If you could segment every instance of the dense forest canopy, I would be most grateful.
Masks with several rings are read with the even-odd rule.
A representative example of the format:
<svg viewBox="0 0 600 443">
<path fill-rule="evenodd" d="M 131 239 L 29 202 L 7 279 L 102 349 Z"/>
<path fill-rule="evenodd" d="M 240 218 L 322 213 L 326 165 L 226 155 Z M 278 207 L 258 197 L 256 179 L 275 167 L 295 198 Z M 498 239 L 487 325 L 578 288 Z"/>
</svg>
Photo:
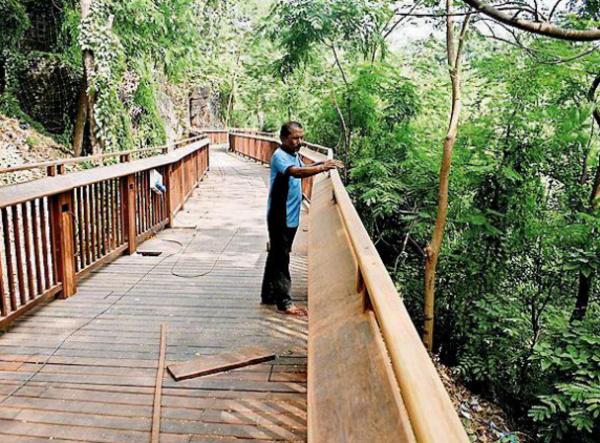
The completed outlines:
<svg viewBox="0 0 600 443">
<path fill-rule="evenodd" d="M 0 0 L 0 112 L 32 123 L 79 153 L 165 143 L 176 125 L 181 133 L 190 127 L 190 110 L 199 91 L 205 92 L 213 118 L 195 124 L 252 127 L 273 132 L 289 118 L 304 123 L 309 140 L 332 147 L 347 166 L 344 177 L 357 208 L 418 327 L 425 323 L 425 342 L 475 390 L 500 404 L 524 433 L 523 441 L 583 443 L 600 442 L 600 271 L 600 112 L 597 108 L 597 90 L 600 83 L 600 3 L 596 1 L 480 1 L 306 0 L 241 1 L 231 0 L 53 0 Z M 512 434 L 503 441 L 517 442 L 523 437 Z"/>
</svg>

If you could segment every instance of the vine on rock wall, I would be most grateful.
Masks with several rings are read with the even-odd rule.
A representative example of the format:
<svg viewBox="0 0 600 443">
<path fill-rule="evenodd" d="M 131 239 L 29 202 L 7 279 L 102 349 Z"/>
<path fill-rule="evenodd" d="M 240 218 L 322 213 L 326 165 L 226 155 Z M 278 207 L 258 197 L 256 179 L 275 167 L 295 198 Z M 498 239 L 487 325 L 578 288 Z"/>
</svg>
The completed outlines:
<svg viewBox="0 0 600 443">
<path fill-rule="evenodd" d="M 114 17 L 112 13 L 112 0 L 96 0 L 91 5 L 89 16 L 81 22 L 81 31 L 79 39 L 80 48 L 84 51 L 90 51 L 94 56 L 94 68 L 89 72 L 88 85 L 88 94 L 95 94 L 96 98 L 94 109 L 94 117 L 96 125 L 96 136 L 106 151 L 112 151 L 130 148 L 132 144 L 129 119 L 125 108 L 119 97 L 119 88 L 124 74 L 127 69 L 124 50 L 119 38 L 114 32 L 112 28 Z"/>
</svg>

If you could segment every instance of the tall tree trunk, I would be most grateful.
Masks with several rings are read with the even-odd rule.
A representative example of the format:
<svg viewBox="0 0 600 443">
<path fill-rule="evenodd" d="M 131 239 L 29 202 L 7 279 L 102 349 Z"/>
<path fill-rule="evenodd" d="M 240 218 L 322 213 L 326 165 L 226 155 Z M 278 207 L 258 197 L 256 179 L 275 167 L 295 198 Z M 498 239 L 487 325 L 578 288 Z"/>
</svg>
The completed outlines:
<svg viewBox="0 0 600 443">
<path fill-rule="evenodd" d="M 594 278 L 593 272 L 589 276 L 585 276 L 582 272 L 579 272 L 579 281 L 577 298 L 575 307 L 570 320 L 572 322 L 578 320 L 583 320 L 587 312 L 592 286 L 593 276 Z"/>
<path fill-rule="evenodd" d="M 5 60 L 1 58 L 0 59 L 0 95 L 1 95 L 5 92 L 6 84 L 6 73 Z"/>
<path fill-rule="evenodd" d="M 76 119 L 74 128 L 73 145 L 73 153 L 76 158 L 82 155 L 85 129 L 88 108 L 87 97 L 87 85 L 85 71 L 82 77 L 80 90 L 78 98 L 78 105 Z"/>
<path fill-rule="evenodd" d="M 94 63 L 93 54 L 87 50 L 84 56 L 84 63 L 86 82 L 88 87 L 87 100 L 87 112 L 90 136 L 92 148 L 92 152 L 94 155 L 102 152 L 102 146 L 96 135 L 96 125 L 94 112 L 96 99 L 96 91 L 90 90 L 89 85 L 89 80 L 91 77 L 94 70 Z"/>
<path fill-rule="evenodd" d="M 78 108 L 74 130 L 73 147 L 73 151 L 76 156 L 81 155 L 85 130 L 86 118 L 89 123 L 89 129 L 93 155 L 101 152 L 101 146 L 96 137 L 96 127 L 94 115 L 95 93 L 89 92 L 90 79 L 94 70 L 94 61 L 93 54 L 87 50 L 83 52 L 83 78 L 78 100 Z M 80 0 L 81 23 L 89 17 L 91 5 L 93 0 Z"/>
<path fill-rule="evenodd" d="M 346 89 L 345 97 L 346 99 L 347 117 L 347 121 L 343 122 L 343 115 L 340 110 L 340 115 L 342 118 L 344 130 L 344 144 L 343 161 L 346 165 L 342 172 L 342 177 L 345 184 L 348 184 L 349 157 L 350 158 L 353 128 L 353 117 L 352 106 L 353 106 L 348 78 L 341 64 L 335 45 L 331 44 L 332 54 L 334 55 L 335 63 L 340 73 Z"/>
<path fill-rule="evenodd" d="M 244 36 L 239 46 L 234 70 L 231 75 L 230 93 L 226 115 L 225 127 L 229 127 L 232 113 L 233 113 L 234 99 L 236 88 L 236 81 L 238 73 L 240 66 L 241 56 L 245 41 L 245 36 Z"/>
<path fill-rule="evenodd" d="M 455 49 L 454 26 L 452 13 L 453 9 L 452 0 L 447 0 L 447 54 L 452 90 L 451 101 L 452 107 L 449 126 L 443 145 L 443 153 L 440 174 L 440 182 L 438 206 L 436 222 L 431 241 L 426 249 L 424 311 L 424 325 L 423 340 L 427 349 L 431 351 L 433 347 L 435 281 L 438 261 L 447 218 L 449 181 L 454 145 L 458 130 L 458 124 L 461 107 L 460 59 L 464 41 L 470 18 L 470 12 L 466 17 L 463 23 L 457 50 Z"/>
<path fill-rule="evenodd" d="M 578 290 L 576 302 L 570 321 L 583 320 L 586 315 L 592 289 L 592 285 L 595 274 L 593 271 L 587 276 L 580 271 L 579 276 Z M 590 197 L 590 212 L 597 210 L 600 206 L 600 159 L 597 167 Z M 594 80 L 588 92 L 588 99 L 591 103 L 595 103 L 595 94 L 597 89 L 600 85 L 600 73 Z M 596 123 L 600 128 L 600 110 L 595 106 L 593 116 Z"/>
</svg>

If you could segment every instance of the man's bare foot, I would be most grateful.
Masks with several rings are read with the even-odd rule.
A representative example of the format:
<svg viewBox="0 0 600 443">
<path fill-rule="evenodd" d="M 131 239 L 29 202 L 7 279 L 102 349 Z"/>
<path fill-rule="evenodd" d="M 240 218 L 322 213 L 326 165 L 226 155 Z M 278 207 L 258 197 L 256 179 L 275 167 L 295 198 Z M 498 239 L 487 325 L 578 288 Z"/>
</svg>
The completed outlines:
<svg viewBox="0 0 600 443">
<path fill-rule="evenodd" d="M 282 312 L 287 315 L 302 316 L 306 316 L 308 315 L 308 311 L 304 308 L 299 306 L 293 305 L 288 308 Z"/>
</svg>

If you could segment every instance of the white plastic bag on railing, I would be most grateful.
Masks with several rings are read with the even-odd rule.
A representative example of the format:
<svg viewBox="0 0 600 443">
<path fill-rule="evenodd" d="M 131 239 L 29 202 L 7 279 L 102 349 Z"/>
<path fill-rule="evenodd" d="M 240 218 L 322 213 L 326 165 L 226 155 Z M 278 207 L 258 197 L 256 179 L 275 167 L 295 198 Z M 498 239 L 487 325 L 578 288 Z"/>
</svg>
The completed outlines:
<svg viewBox="0 0 600 443">
<path fill-rule="evenodd" d="M 166 192 L 166 188 L 163 183 L 163 177 L 156 169 L 152 169 L 149 173 L 150 181 L 150 189 L 155 192 L 161 195 Z"/>
</svg>

